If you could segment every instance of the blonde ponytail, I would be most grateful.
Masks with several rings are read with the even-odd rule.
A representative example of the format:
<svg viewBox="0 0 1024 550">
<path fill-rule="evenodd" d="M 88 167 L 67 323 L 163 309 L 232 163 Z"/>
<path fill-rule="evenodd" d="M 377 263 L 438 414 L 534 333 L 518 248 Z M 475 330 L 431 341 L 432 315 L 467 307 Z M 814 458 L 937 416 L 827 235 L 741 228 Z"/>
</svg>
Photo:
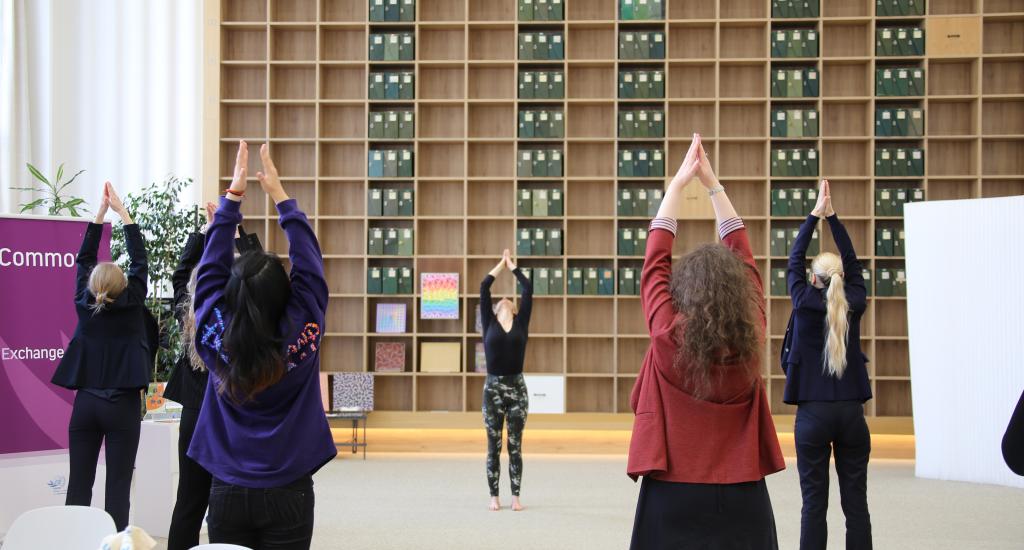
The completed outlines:
<svg viewBox="0 0 1024 550">
<path fill-rule="evenodd" d="M 108 305 L 114 302 L 127 286 L 127 281 L 124 273 L 119 266 L 110 262 L 103 262 L 96 265 L 90 274 L 88 288 L 95 298 L 95 302 L 90 306 L 94 314 L 102 311 Z"/>
<path fill-rule="evenodd" d="M 837 255 L 830 253 L 823 253 L 816 258 L 812 264 L 812 271 L 826 286 L 826 321 L 827 337 L 823 365 L 824 370 L 837 378 L 841 378 L 847 365 L 847 354 L 849 323 L 849 303 L 846 296 L 844 276 L 841 259 Z"/>
</svg>

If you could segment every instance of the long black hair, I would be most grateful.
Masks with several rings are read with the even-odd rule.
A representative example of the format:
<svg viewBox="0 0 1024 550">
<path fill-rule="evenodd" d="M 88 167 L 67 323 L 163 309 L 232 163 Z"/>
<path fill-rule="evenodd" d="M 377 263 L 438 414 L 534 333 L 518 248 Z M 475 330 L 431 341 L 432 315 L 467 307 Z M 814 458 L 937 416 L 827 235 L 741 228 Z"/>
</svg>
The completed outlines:
<svg viewBox="0 0 1024 550">
<path fill-rule="evenodd" d="M 286 372 L 283 344 L 278 328 L 291 294 L 290 280 L 279 256 L 261 251 L 247 251 L 234 262 L 225 291 L 225 307 L 232 316 L 224 334 L 224 348 L 230 362 L 224 366 L 218 391 L 237 403 L 248 401 L 256 394 L 280 380 Z"/>
</svg>

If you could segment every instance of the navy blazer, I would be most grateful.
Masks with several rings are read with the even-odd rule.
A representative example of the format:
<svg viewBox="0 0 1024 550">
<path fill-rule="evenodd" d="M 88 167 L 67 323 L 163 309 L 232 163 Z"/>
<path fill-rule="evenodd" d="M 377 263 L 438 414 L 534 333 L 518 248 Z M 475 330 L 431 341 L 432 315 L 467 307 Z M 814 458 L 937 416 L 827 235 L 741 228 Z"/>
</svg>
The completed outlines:
<svg viewBox="0 0 1024 550">
<path fill-rule="evenodd" d="M 872 397 L 866 366 L 868 359 L 862 352 L 860 345 L 860 321 L 867 308 L 867 294 L 861 266 L 847 231 L 836 215 L 826 218 L 843 263 L 846 296 L 850 306 L 847 354 L 847 366 L 841 379 L 829 374 L 824 368 L 825 346 L 827 338 L 825 289 L 817 289 L 806 280 L 806 251 L 818 221 L 817 216 L 811 215 L 804 222 L 792 247 L 787 270 L 787 281 L 793 307 L 781 352 L 781 366 L 787 377 L 783 402 L 792 404 L 808 401 L 834 401 L 855 400 L 866 401 Z"/>
<path fill-rule="evenodd" d="M 96 313 L 91 307 L 95 302 L 95 297 L 88 289 L 88 280 L 97 262 L 97 253 L 104 225 L 89 223 L 76 261 L 77 273 L 75 301 L 78 324 L 66 351 L 51 380 L 54 384 L 71 389 L 140 389 L 149 385 L 159 338 L 155 331 L 155 322 L 146 305 L 148 267 L 144 239 L 137 224 L 124 225 L 126 246 L 130 259 L 127 288 L 112 302 Z"/>
</svg>

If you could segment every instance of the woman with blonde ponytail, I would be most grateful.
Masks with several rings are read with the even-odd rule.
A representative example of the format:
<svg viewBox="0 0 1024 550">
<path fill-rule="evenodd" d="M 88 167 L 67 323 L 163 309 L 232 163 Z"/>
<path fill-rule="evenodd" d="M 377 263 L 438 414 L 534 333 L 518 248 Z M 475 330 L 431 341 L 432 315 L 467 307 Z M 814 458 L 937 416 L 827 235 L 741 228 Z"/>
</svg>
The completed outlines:
<svg viewBox="0 0 1024 550">
<path fill-rule="evenodd" d="M 815 208 L 802 225 L 790 252 L 787 279 L 793 309 L 782 348 L 781 365 L 787 378 L 783 401 L 797 406 L 795 429 L 797 461 L 803 499 L 800 550 L 825 550 L 827 543 L 827 513 L 830 457 L 834 452 L 842 505 L 846 520 L 846 549 L 851 550 L 872 548 L 871 526 L 866 494 L 867 469 L 870 452 L 870 433 L 864 417 L 864 403 L 872 397 L 866 367 L 867 359 L 860 349 L 860 321 L 867 307 L 866 288 L 861 266 L 848 233 L 833 209 L 829 182 L 823 179 Z M 806 275 L 806 250 L 820 218 L 826 220 L 839 253 L 823 252 L 812 261 L 810 283 Z"/>
<path fill-rule="evenodd" d="M 51 383 L 76 391 L 69 427 L 70 472 L 66 505 L 90 506 L 99 452 L 104 444 L 106 465 L 105 510 L 113 517 L 117 530 L 122 530 L 128 525 L 131 484 L 141 428 L 141 391 L 150 381 L 157 341 L 152 318 L 146 306 L 148 264 L 144 240 L 138 225 L 134 223 L 111 184 L 106 182 L 94 223 L 88 225 L 76 260 L 77 270 L 75 301 L 78 325 Z M 98 250 L 108 209 L 117 213 L 122 220 L 126 246 L 130 260 L 127 275 L 113 262 L 98 262 Z"/>
</svg>

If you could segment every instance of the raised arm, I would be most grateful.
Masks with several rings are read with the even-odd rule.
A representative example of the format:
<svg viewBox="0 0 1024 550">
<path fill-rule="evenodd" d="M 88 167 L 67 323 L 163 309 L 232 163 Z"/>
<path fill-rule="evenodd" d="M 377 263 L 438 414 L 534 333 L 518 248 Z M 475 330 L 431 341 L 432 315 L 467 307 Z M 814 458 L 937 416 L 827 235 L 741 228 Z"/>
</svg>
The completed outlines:
<svg viewBox="0 0 1024 550">
<path fill-rule="evenodd" d="M 122 220 L 126 247 L 129 258 L 129 266 L 127 274 L 129 292 L 137 300 L 144 300 L 148 292 L 148 261 L 144 238 L 138 225 L 134 223 L 113 186 L 110 182 L 105 182 L 105 199 L 109 203 L 110 209 L 117 213 Z"/>
<path fill-rule="evenodd" d="M 230 271 L 233 261 L 232 244 L 236 226 L 241 223 L 240 202 L 246 188 L 246 168 L 248 160 L 247 144 L 240 140 L 233 180 L 225 196 L 220 200 L 220 204 L 207 231 L 206 242 L 197 270 L 197 281 L 193 304 L 196 314 L 197 329 L 207 318 L 223 295 L 224 289 L 230 277 Z"/>
<path fill-rule="evenodd" d="M 262 144 L 260 151 L 263 171 L 257 173 L 257 177 L 263 189 L 276 204 L 279 214 L 279 222 L 289 241 L 289 257 L 291 264 L 290 278 L 292 285 L 292 294 L 304 302 L 305 307 L 316 313 L 321 324 L 326 311 L 329 293 L 324 273 L 322 253 L 316 236 L 308 222 L 306 215 L 298 208 L 297 201 L 288 196 L 281 185 L 277 170 L 270 155 L 268 145 Z"/>
<path fill-rule="evenodd" d="M 532 305 L 533 285 L 531 280 L 525 276 L 522 272 L 512 261 L 507 248 L 504 259 L 506 267 L 510 269 L 522 288 L 520 303 L 517 316 L 523 327 L 528 327 L 532 311 Z"/>
<path fill-rule="evenodd" d="M 674 322 L 676 313 L 672 304 L 670 285 L 672 267 L 671 262 L 671 252 L 677 229 L 676 214 L 682 205 L 684 188 L 696 177 L 699 162 L 697 152 L 700 147 L 700 136 L 694 133 L 691 145 L 680 166 L 667 188 L 655 219 L 651 222 L 640 280 L 641 288 L 641 302 L 650 334 L 668 329 Z"/>
<path fill-rule="evenodd" d="M 845 227 L 839 219 L 837 214 L 833 213 L 825 219 L 829 224 L 833 239 L 838 249 L 843 263 L 844 277 L 847 286 L 852 285 L 857 285 L 866 288 L 862 270 L 862 265 L 858 258 L 850 237 Z"/>
<path fill-rule="evenodd" d="M 494 316 L 491 292 L 491 287 L 497 276 L 505 267 L 504 256 L 500 262 L 485 276 L 480 285 L 480 298 L 479 307 L 481 320 L 482 332 L 485 335 L 489 326 L 494 320 Z"/>
<path fill-rule="evenodd" d="M 791 249 L 787 267 L 787 284 L 793 307 L 797 308 L 801 307 L 806 294 L 810 288 L 807 282 L 806 267 L 806 252 L 818 222 L 819 218 L 813 211 L 805 220 L 801 226 Z"/>
<path fill-rule="evenodd" d="M 709 194 L 716 216 L 717 226 L 722 244 L 732 251 L 747 267 L 748 278 L 755 289 L 757 304 L 763 326 L 766 325 L 766 304 L 764 298 L 764 290 L 762 277 L 756 264 L 746 228 L 731 202 L 724 187 L 720 182 L 713 170 L 705 150 L 701 146 L 698 151 L 698 173 L 701 183 Z"/>
</svg>

